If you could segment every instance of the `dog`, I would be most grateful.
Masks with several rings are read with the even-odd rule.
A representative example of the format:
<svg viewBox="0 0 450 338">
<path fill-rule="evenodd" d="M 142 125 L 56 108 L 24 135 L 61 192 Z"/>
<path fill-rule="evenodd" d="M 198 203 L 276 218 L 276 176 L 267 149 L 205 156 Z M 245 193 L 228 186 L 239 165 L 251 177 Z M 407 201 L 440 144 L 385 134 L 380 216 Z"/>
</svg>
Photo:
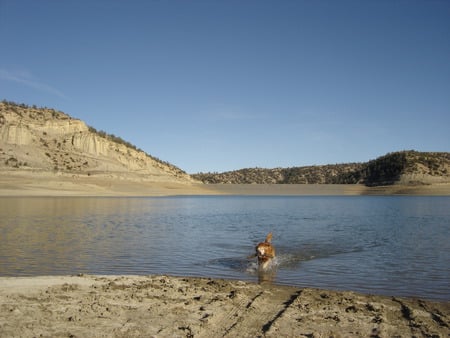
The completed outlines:
<svg viewBox="0 0 450 338">
<path fill-rule="evenodd" d="M 272 233 L 269 233 L 266 237 L 265 241 L 257 244 L 256 249 L 255 247 L 256 252 L 253 256 L 253 257 L 257 257 L 258 265 L 259 268 L 263 270 L 267 270 L 271 265 L 272 261 L 275 257 L 275 249 L 273 245 L 271 244 L 272 240 Z"/>
</svg>

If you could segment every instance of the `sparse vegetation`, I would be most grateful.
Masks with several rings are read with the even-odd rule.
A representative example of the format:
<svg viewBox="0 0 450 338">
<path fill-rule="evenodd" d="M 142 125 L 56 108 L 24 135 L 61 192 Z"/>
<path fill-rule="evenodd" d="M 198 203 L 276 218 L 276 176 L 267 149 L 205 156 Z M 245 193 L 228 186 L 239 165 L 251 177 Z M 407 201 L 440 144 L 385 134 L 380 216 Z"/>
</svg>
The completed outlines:
<svg viewBox="0 0 450 338">
<path fill-rule="evenodd" d="M 141 149 L 136 147 L 136 146 L 125 140 L 113 134 L 109 134 L 102 130 L 98 131 L 95 127 L 89 126 L 89 131 L 96 134 L 101 137 L 109 140 L 118 144 L 123 145 L 128 148 L 140 152 L 142 152 L 156 162 L 164 166 L 167 166 L 171 168 L 175 173 L 182 174 L 186 174 L 186 172 L 168 162 L 160 160 L 160 159 L 149 154 L 145 152 Z M 118 148 L 116 148 L 116 152 L 120 152 Z"/>
<path fill-rule="evenodd" d="M 5 160 L 5 165 L 9 167 L 18 168 L 23 167 L 28 165 L 27 162 L 24 162 L 20 161 L 16 158 L 12 156 Z"/>
<path fill-rule="evenodd" d="M 228 183 L 241 184 L 249 183 L 256 184 L 362 184 L 369 186 L 390 185 L 396 183 L 403 174 L 422 174 L 436 176 L 449 176 L 447 167 L 450 167 L 450 153 L 424 152 L 410 151 L 393 152 L 365 163 L 355 163 L 315 166 L 270 169 L 250 168 L 221 173 L 199 173 L 191 176 L 196 179 L 209 184 L 220 183 L 224 184 Z"/>
<path fill-rule="evenodd" d="M 26 104 L 22 103 L 16 103 L 12 101 L 2 100 L 1 103 L 5 106 L 8 111 L 11 111 L 23 117 L 25 115 L 31 118 L 36 119 L 45 119 L 45 113 L 49 113 L 49 117 L 56 119 L 70 119 L 70 116 L 60 111 L 51 108 L 43 107 L 38 107 L 35 105 L 30 106 Z"/>
</svg>

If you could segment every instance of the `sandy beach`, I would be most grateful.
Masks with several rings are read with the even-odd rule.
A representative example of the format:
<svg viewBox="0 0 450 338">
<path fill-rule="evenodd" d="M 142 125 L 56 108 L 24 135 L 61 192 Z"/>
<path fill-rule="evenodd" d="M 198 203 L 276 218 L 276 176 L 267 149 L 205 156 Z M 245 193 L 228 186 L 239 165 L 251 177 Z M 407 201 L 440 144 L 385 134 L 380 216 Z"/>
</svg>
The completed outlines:
<svg viewBox="0 0 450 338">
<path fill-rule="evenodd" d="M 212 279 L 174 277 L 166 276 L 101 276 L 84 275 L 71 276 L 0 278 L 0 337 L 7 337 L 448 337 L 450 333 L 450 303 L 359 294 L 352 292 L 331 291 Z"/>
</svg>

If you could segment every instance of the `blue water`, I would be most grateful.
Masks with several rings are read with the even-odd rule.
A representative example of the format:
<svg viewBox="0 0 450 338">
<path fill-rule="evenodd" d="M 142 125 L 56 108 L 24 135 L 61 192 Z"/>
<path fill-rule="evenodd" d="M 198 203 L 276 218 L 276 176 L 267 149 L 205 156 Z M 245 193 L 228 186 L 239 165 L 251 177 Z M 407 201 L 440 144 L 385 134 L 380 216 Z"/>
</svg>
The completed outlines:
<svg viewBox="0 0 450 338">
<path fill-rule="evenodd" d="M 228 278 L 252 281 L 269 280 L 276 284 L 358 291 L 367 293 L 414 297 L 450 301 L 450 197 L 356 196 L 335 197 L 313 196 L 200 196 L 194 197 L 132 198 L 0 198 L 0 276 L 22 276 L 76 274 L 162 274 Z M 271 231 L 277 252 L 276 266 L 272 272 L 262 275 L 258 273 L 255 261 L 246 258 L 254 252 L 254 246 Z"/>
</svg>

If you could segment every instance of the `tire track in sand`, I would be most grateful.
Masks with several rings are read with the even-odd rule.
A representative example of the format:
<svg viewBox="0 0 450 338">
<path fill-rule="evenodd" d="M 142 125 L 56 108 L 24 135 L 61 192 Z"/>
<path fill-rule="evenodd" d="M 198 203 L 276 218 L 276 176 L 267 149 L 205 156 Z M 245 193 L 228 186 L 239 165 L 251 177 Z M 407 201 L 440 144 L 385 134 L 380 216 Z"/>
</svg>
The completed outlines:
<svg viewBox="0 0 450 338">
<path fill-rule="evenodd" d="M 201 330 L 196 337 L 259 337 L 263 337 L 277 319 L 280 318 L 289 307 L 299 296 L 301 292 L 300 290 L 293 293 L 292 289 L 276 288 L 264 288 L 251 294 L 245 294 L 237 293 L 234 298 L 232 304 L 223 308 L 224 311 L 214 316 Z"/>
</svg>

